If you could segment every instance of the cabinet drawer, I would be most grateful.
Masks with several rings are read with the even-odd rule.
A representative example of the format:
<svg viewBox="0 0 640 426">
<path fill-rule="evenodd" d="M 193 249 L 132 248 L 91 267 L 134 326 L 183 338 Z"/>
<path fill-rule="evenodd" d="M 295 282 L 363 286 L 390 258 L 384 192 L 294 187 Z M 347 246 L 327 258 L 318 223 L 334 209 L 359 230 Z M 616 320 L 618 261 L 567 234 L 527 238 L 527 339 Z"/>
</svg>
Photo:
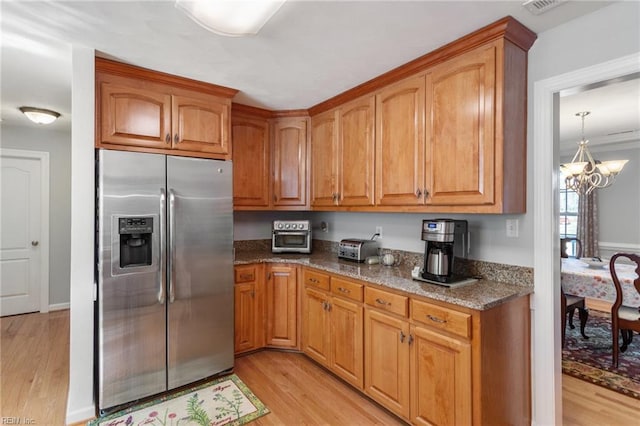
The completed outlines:
<svg viewBox="0 0 640 426">
<path fill-rule="evenodd" d="M 251 282 L 256 280 L 256 267 L 252 265 L 253 266 L 248 266 L 236 267 L 234 270 L 234 282 L 237 283 Z"/>
<path fill-rule="evenodd" d="M 361 302 L 363 299 L 363 285 L 350 281 L 334 277 L 331 278 L 331 292 L 336 295 L 357 301 Z"/>
<path fill-rule="evenodd" d="M 365 303 L 374 307 L 390 312 L 406 317 L 408 314 L 408 297 L 399 295 L 374 288 L 366 287 L 365 290 Z"/>
<path fill-rule="evenodd" d="M 324 290 L 329 291 L 330 287 L 330 275 L 307 269 L 303 269 L 303 282 L 305 285 L 312 286 L 323 289 Z"/>
<path fill-rule="evenodd" d="M 417 300 L 411 299 L 411 318 L 415 321 L 428 325 L 432 327 L 458 335 L 465 338 L 471 338 L 471 315 L 440 306 Z"/>
</svg>

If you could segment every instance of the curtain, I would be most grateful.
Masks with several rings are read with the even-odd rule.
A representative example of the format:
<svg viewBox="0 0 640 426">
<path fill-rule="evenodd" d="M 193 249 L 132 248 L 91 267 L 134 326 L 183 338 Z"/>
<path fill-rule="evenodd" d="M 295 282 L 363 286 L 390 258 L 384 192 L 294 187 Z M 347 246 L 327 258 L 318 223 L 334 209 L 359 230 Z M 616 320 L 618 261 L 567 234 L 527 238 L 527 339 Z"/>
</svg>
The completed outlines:
<svg viewBox="0 0 640 426">
<path fill-rule="evenodd" d="M 599 190 L 593 190 L 590 194 L 579 195 L 577 229 L 577 238 L 581 240 L 583 249 L 582 257 L 599 257 L 598 237 L 599 238 L 597 194 Z"/>
</svg>

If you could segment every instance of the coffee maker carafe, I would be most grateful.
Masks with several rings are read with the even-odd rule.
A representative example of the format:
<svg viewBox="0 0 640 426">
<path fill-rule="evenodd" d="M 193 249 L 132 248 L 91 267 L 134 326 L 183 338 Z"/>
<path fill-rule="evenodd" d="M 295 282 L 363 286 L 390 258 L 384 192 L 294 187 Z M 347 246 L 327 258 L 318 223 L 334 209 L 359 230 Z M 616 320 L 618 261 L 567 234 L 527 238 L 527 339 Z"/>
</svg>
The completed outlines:
<svg viewBox="0 0 640 426">
<path fill-rule="evenodd" d="M 467 221 L 463 220 L 441 219 L 423 220 L 421 239 L 425 241 L 424 267 L 422 271 L 422 278 L 443 282 L 450 281 L 456 274 L 454 268 L 454 257 L 466 258 L 468 251 L 468 238 Z"/>
</svg>

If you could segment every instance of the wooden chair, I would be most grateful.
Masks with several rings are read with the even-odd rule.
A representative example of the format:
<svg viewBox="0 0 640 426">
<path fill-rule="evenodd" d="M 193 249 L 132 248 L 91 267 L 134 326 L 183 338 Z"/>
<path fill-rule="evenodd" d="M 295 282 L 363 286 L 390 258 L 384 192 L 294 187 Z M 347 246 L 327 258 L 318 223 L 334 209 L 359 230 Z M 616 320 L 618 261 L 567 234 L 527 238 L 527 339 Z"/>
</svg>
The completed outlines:
<svg viewBox="0 0 640 426">
<path fill-rule="evenodd" d="M 578 310 L 580 322 L 580 332 L 584 339 L 590 338 L 584 332 L 586 323 L 588 319 L 589 313 L 585 305 L 585 297 L 567 294 L 561 289 L 562 330 L 562 345 L 564 348 L 566 325 L 567 327 L 567 321 L 571 329 L 575 328 L 573 321 L 576 309 Z M 570 243 L 575 242 L 576 246 L 575 258 L 580 258 L 582 255 L 582 244 L 580 239 L 572 237 L 565 238 L 561 238 L 561 257 L 564 258 L 574 257 L 567 254 L 567 245 Z"/>
<path fill-rule="evenodd" d="M 579 313 L 580 325 L 580 333 L 584 339 L 590 339 L 585 333 L 585 328 L 589 313 L 585 306 L 585 298 L 583 297 L 565 294 L 561 286 L 561 316 L 563 320 L 562 327 L 562 347 L 564 347 L 567 322 L 572 330 L 576 327 L 573 324 L 573 318 L 575 310 L 577 309 Z"/>
<path fill-rule="evenodd" d="M 611 314 L 613 347 L 612 366 L 617 369 L 618 365 L 619 352 L 624 353 L 631 342 L 633 337 L 633 332 L 640 332 L 640 308 L 624 306 L 622 288 L 616 272 L 615 264 L 617 259 L 624 256 L 636 264 L 635 272 L 638 276 L 634 281 L 634 287 L 640 294 L 640 255 L 625 253 L 617 253 L 610 259 L 610 271 L 616 290 L 616 299 L 611 309 Z M 622 346 L 618 348 L 619 340 L 619 334 L 622 334 Z"/>
<path fill-rule="evenodd" d="M 580 239 L 573 237 L 569 237 L 565 238 L 561 238 L 561 258 L 568 258 L 570 257 L 567 252 L 567 244 L 575 242 L 576 246 L 576 252 L 574 257 L 578 258 L 582 258 L 582 243 Z"/>
</svg>

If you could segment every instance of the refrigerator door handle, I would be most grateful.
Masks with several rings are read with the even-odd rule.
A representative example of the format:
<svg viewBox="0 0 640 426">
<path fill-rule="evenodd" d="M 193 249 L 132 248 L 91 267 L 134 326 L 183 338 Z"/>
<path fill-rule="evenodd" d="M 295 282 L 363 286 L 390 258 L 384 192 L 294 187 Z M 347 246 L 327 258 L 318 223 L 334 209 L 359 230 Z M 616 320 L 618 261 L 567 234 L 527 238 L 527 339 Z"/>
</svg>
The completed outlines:
<svg viewBox="0 0 640 426">
<path fill-rule="evenodd" d="M 169 294 L 169 302 L 173 303 L 175 299 L 174 288 L 174 278 L 175 274 L 174 267 L 175 245 L 175 216 L 174 212 L 175 202 L 175 194 L 173 189 L 169 189 L 169 248 L 167 256 L 168 260 Z"/>
<path fill-rule="evenodd" d="M 159 262 L 160 264 L 158 276 L 158 301 L 161 305 L 165 303 L 165 255 L 164 255 L 166 243 L 165 242 L 165 229 L 166 196 L 165 189 L 161 187 L 160 192 L 159 215 L 159 255 Z"/>
</svg>

